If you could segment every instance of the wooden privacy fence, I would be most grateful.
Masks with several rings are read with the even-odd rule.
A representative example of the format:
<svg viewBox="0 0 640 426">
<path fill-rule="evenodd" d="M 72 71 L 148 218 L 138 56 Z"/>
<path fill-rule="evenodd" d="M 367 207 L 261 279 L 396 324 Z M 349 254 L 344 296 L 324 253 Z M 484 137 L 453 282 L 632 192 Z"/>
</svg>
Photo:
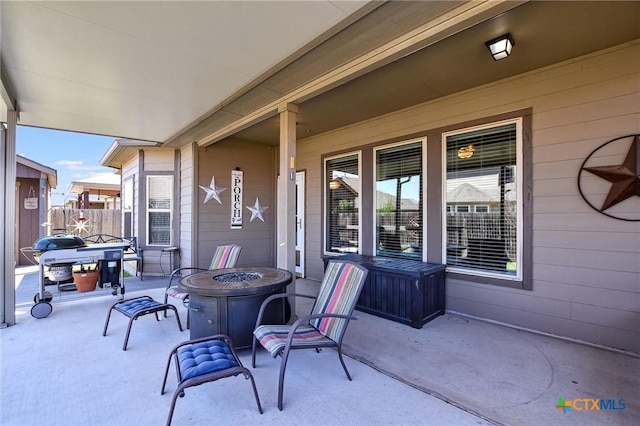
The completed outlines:
<svg viewBox="0 0 640 426">
<path fill-rule="evenodd" d="M 481 239 L 504 240 L 506 245 L 506 250 L 511 258 L 515 258 L 517 248 L 516 239 L 517 231 L 515 214 L 510 211 L 506 211 L 503 224 L 499 213 L 447 213 L 447 243 L 468 245 L 468 239 Z"/>
<path fill-rule="evenodd" d="M 49 221 L 51 223 L 50 234 L 63 233 L 68 233 L 80 236 L 85 236 L 97 234 L 104 234 L 117 236 L 121 234 L 121 209 L 92 209 L 84 210 L 81 218 L 80 214 L 81 210 L 67 208 L 63 209 L 59 208 L 55 208 L 49 211 L 50 216 Z"/>
</svg>

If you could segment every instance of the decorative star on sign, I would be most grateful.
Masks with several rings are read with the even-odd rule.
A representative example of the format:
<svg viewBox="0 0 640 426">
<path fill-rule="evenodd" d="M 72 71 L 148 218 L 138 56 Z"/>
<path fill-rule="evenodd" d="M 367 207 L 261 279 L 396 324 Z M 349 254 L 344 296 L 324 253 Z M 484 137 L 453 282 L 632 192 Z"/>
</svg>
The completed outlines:
<svg viewBox="0 0 640 426">
<path fill-rule="evenodd" d="M 247 206 L 245 207 L 251 211 L 252 215 L 250 219 L 251 223 L 256 217 L 260 219 L 260 220 L 264 222 L 264 220 L 262 214 L 269 207 L 264 207 L 260 206 L 259 201 L 257 196 L 255 203 L 253 207 Z"/>
<path fill-rule="evenodd" d="M 202 189 L 207 193 L 203 204 L 208 202 L 210 199 L 214 199 L 222 204 L 220 197 L 220 193 L 226 190 L 226 188 L 216 187 L 215 182 L 215 177 L 212 177 L 210 186 L 206 187 L 201 185 L 198 186 Z"/>
<path fill-rule="evenodd" d="M 636 135 L 626 156 L 622 164 L 618 165 L 591 167 L 583 168 L 587 171 L 612 183 L 610 190 L 601 208 L 601 212 L 633 196 L 640 196 L 640 152 L 638 149 L 640 139 L 640 135 Z"/>
</svg>

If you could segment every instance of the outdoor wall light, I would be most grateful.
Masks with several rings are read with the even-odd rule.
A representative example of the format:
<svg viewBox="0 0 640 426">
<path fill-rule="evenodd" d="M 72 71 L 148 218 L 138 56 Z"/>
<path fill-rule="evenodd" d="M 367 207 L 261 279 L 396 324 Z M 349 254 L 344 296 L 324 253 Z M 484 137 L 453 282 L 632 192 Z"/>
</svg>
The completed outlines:
<svg viewBox="0 0 640 426">
<path fill-rule="evenodd" d="M 508 33 L 487 42 L 485 43 L 490 51 L 493 58 L 496 61 L 503 59 L 509 56 L 513 47 L 515 43 L 510 33 Z"/>
<path fill-rule="evenodd" d="M 475 149 L 475 148 L 473 144 L 469 144 L 469 145 L 461 147 L 458 151 L 458 154 L 457 154 L 460 159 L 466 159 L 470 158 L 474 155 Z"/>
<path fill-rule="evenodd" d="M 332 190 L 335 190 L 341 187 L 340 181 L 336 180 L 331 180 L 329 184 L 329 188 Z"/>
</svg>

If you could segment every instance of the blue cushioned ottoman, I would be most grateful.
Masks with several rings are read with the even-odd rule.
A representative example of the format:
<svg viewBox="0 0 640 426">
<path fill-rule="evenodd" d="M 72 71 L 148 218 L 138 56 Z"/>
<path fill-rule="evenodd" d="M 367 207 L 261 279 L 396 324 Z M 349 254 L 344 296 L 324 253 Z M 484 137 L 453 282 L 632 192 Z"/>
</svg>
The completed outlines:
<svg viewBox="0 0 640 426">
<path fill-rule="evenodd" d="M 171 350 L 165 371 L 161 393 L 164 394 L 171 362 L 174 360 L 178 377 L 178 385 L 173 395 L 166 426 L 170 426 L 177 398 L 185 396 L 185 389 L 191 387 L 218 380 L 223 378 L 241 375 L 250 380 L 258 409 L 261 415 L 263 413 L 254 379 L 250 371 L 243 366 L 234 349 L 232 339 L 226 335 L 219 334 L 191 340 L 180 343 Z"/>
<path fill-rule="evenodd" d="M 112 310 L 115 310 L 130 318 L 122 350 L 126 351 L 132 323 L 141 316 L 153 313 L 157 321 L 161 320 L 157 312 L 164 312 L 166 317 L 167 310 L 174 310 L 179 329 L 183 331 L 182 327 L 176 307 L 170 304 L 165 304 L 157 302 L 149 296 L 143 296 L 135 298 L 118 301 L 110 307 L 106 320 L 102 336 L 106 336 L 107 331 Z"/>
</svg>

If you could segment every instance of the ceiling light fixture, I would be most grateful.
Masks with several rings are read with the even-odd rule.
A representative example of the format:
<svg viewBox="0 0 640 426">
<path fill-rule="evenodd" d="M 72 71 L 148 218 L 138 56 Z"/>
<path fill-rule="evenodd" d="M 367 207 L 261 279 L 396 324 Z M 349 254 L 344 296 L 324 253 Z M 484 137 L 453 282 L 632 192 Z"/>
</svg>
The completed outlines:
<svg viewBox="0 0 640 426">
<path fill-rule="evenodd" d="M 515 43 L 510 33 L 508 33 L 487 42 L 485 43 L 490 51 L 493 58 L 496 61 L 503 59 L 509 56 L 511 53 L 512 48 L 515 44 Z"/>
</svg>

